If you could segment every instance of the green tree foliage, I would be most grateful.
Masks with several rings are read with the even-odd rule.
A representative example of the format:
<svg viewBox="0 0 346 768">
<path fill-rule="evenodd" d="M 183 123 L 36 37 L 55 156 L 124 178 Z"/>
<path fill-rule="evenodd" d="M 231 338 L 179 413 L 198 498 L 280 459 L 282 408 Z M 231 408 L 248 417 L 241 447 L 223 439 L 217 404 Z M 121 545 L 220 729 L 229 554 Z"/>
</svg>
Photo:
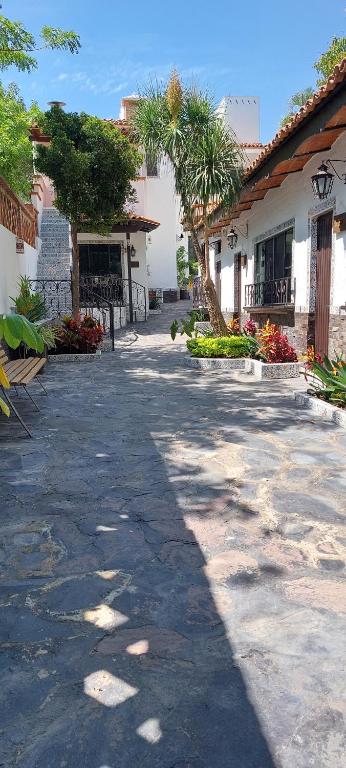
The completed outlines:
<svg viewBox="0 0 346 768">
<path fill-rule="evenodd" d="M 36 165 L 38 170 L 48 176 L 53 182 L 56 193 L 55 204 L 59 211 L 67 217 L 71 223 L 84 230 L 96 232 L 109 232 L 114 224 L 124 217 L 124 207 L 126 202 L 134 198 L 134 192 L 131 181 L 137 176 L 142 157 L 125 136 L 113 125 L 102 120 L 84 113 L 66 113 L 59 107 L 55 106 L 43 115 L 41 123 L 44 133 L 51 137 L 50 145 L 38 145 Z"/>
<path fill-rule="evenodd" d="M 79 273 L 77 238 L 77 231 L 87 231 L 103 233 L 110 232 L 115 224 L 126 218 L 125 203 L 134 199 L 134 191 L 131 182 L 137 175 L 142 159 L 138 151 L 122 133 L 111 124 L 83 113 L 66 113 L 60 108 L 56 106 L 44 114 L 41 123 L 44 133 L 51 137 L 50 145 L 38 145 L 36 164 L 37 169 L 52 180 L 56 193 L 55 206 L 71 223 L 73 246 L 73 285 L 74 313 L 78 311 Z"/>
<path fill-rule="evenodd" d="M 34 103 L 27 109 L 16 84 L 10 84 L 6 89 L 0 82 L 0 176 L 4 177 L 15 193 L 24 199 L 29 199 L 33 171 L 32 146 L 29 137 L 29 127 L 39 119 L 40 113 L 38 106 Z"/>
<path fill-rule="evenodd" d="M 317 82 L 318 87 L 323 86 L 332 74 L 334 69 L 346 56 L 346 37 L 335 37 L 332 40 L 330 45 L 326 52 L 325 51 L 315 63 L 314 68 L 320 76 Z"/>
<path fill-rule="evenodd" d="M 179 288 L 186 288 L 189 283 L 189 279 L 187 275 L 188 265 L 188 255 L 185 250 L 184 246 L 180 246 L 176 252 L 177 273 L 178 283 Z"/>
<path fill-rule="evenodd" d="M 291 98 L 288 105 L 289 111 L 287 115 L 283 118 L 281 122 L 280 127 L 284 127 L 300 109 L 300 108 L 304 106 L 309 99 L 312 98 L 314 93 L 313 88 L 309 87 L 302 91 L 294 94 Z"/>
<path fill-rule="evenodd" d="M 55 28 L 47 26 L 42 27 L 39 39 L 37 40 L 32 33 L 29 32 L 21 22 L 12 20 L 0 15 L 0 70 L 4 70 L 11 66 L 15 66 L 18 70 L 29 72 L 37 67 L 37 60 L 34 52 L 46 49 L 65 50 L 71 53 L 78 53 L 80 46 L 80 40 L 78 35 L 72 31 L 65 31 L 59 28 Z"/>
<path fill-rule="evenodd" d="M 217 335 L 227 335 L 227 330 L 209 270 L 209 258 L 205 258 L 195 226 L 199 210 L 204 232 L 207 255 L 209 248 L 209 220 L 210 206 L 218 202 L 221 207 L 232 205 L 239 193 L 242 171 L 242 157 L 235 141 L 216 114 L 214 105 L 208 96 L 195 89 L 183 88 L 177 75 L 173 73 L 166 87 L 150 86 L 143 95 L 134 114 L 133 125 L 134 135 L 150 157 L 168 157 L 174 169 L 176 190 L 180 197 L 186 225 L 190 231 L 196 256 L 200 266 L 204 291 L 212 325 Z"/>
</svg>

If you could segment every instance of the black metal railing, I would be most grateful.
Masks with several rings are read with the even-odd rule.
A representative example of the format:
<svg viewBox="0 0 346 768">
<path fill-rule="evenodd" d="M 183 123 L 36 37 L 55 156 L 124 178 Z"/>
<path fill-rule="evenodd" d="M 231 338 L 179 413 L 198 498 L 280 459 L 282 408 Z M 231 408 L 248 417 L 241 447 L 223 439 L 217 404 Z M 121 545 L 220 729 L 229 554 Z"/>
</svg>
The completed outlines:
<svg viewBox="0 0 346 768">
<path fill-rule="evenodd" d="M 136 321 L 141 314 L 146 321 L 147 317 L 147 292 L 144 286 L 132 280 L 125 279 L 115 275 L 104 275 L 100 276 L 92 275 L 82 275 L 80 278 L 80 299 L 82 303 L 86 289 L 105 299 L 112 302 L 114 306 L 119 307 L 133 308 L 133 319 Z"/>
<path fill-rule="evenodd" d="M 131 280 L 131 297 L 130 292 L 129 281 L 116 276 L 97 276 L 89 275 L 80 277 L 80 312 L 82 316 L 88 315 L 94 318 L 103 328 L 106 336 L 110 336 L 112 348 L 114 351 L 115 331 L 115 308 L 120 308 L 120 316 L 122 308 L 135 320 L 142 319 L 147 320 L 147 293 L 145 287 Z M 72 298 L 72 287 L 70 279 L 56 279 L 43 278 L 30 281 L 32 290 L 43 294 L 49 318 L 53 321 L 62 319 L 64 315 L 70 315 L 73 309 Z"/>
<path fill-rule="evenodd" d="M 295 280 L 289 277 L 279 279 L 251 284 L 245 286 L 245 307 L 254 307 L 282 305 L 294 304 L 295 288 Z"/>
</svg>

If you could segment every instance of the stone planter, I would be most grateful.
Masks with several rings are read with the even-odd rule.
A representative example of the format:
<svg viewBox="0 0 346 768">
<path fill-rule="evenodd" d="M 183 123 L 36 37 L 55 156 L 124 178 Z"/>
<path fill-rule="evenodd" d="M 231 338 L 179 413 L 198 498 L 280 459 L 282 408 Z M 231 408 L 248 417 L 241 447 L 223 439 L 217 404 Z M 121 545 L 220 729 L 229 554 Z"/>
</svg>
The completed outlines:
<svg viewBox="0 0 346 768">
<path fill-rule="evenodd" d="M 186 364 L 190 367 L 197 368 L 203 370 L 222 370 L 229 371 L 236 370 L 245 371 L 246 358 L 201 358 L 188 356 L 186 359 Z"/>
<path fill-rule="evenodd" d="M 346 410 L 333 405 L 320 399 L 301 392 L 294 392 L 294 398 L 298 404 L 304 407 L 321 418 L 339 426 L 346 427 Z"/>
<path fill-rule="evenodd" d="M 270 364 L 258 360 L 247 358 L 245 361 L 245 371 L 250 374 L 254 375 L 257 380 L 269 380 L 278 379 L 297 378 L 300 374 L 301 363 L 297 362 Z"/>
<path fill-rule="evenodd" d="M 75 353 L 57 354 L 48 354 L 48 363 L 54 363 L 73 362 L 82 363 L 94 361 L 100 361 L 101 355 L 101 350 L 97 350 L 96 353 L 74 354 Z"/>
</svg>

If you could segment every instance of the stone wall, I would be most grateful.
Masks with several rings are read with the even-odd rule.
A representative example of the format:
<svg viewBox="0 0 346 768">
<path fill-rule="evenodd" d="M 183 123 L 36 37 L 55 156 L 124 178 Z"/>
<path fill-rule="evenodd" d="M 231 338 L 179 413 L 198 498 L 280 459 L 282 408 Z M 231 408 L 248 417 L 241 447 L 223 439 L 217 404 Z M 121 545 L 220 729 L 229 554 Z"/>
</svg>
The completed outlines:
<svg viewBox="0 0 346 768">
<path fill-rule="evenodd" d="M 330 316 L 329 333 L 329 353 L 332 357 L 336 351 L 338 353 L 342 352 L 346 358 L 346 311 L 344 314 L 332 315 Z"/>
</svg>

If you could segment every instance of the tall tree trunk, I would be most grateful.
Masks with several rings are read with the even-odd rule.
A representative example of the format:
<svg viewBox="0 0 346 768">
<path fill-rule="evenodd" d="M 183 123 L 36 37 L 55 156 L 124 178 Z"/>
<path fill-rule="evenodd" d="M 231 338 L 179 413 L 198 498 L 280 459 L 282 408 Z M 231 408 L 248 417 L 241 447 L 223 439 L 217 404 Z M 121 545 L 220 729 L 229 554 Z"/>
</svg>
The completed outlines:
<svg viewBox="0 0 346 768">
<path fill-rule="evenodd" d="M 221 310 L 215 287 L 210 275 L 209 252 L 209 239 L 208 224 L 205 218 L 204 227 L 205 242 L 204 255 L 198 240 L 197 234 L 192 224 L 190 226 L 191 235 L 195 253 L 200 267 L 203 288 L 208 312 L 213 330 L 217 337 L 221 337 L 229 335 L 226 323 Z"/>
<path fill-rule="evenodd" d="M 80 308 L 79 298 L 80 294 L 79 281 L 79 261 L 78 242 L 77 237 L 78 229 L 76 224 L 71 224 L 72 253 L 72 299 L 73 317 L 76 319 L 78 316 Z"/>
</svg>

